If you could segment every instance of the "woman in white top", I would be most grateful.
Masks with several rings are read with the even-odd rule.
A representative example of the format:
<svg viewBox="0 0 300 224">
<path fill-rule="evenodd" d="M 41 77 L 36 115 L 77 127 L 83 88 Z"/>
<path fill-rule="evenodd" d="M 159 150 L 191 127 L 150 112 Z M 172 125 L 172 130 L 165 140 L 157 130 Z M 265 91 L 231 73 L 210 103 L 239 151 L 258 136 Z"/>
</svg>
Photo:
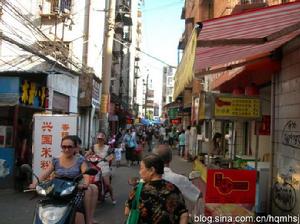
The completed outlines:
<svg viewBox="0 0 300 224">
<path fill-rule="evenodd" d="M 99 161 L 98 166 L 101 168 L 103 180 L 110 194 L 113 204 L 116 204 L 115 197 L 114 199 L 113 193 L 113 189 L 110 182 L 111 171 L 110 170 L 109 163 L 113 158 L 113 154 L 109 153 L 109 146 L 105 144 L 106 140 L 106 136 L 104 133 L 100 132 L 97 136 L 97 144 L 93 145 L 93 149 L 89 151 L 86 155 L 87 156 L 91 154 L 95 154 L 99 156 L 99 157 L 104 160 L 100 162 Z"/>
</svg>

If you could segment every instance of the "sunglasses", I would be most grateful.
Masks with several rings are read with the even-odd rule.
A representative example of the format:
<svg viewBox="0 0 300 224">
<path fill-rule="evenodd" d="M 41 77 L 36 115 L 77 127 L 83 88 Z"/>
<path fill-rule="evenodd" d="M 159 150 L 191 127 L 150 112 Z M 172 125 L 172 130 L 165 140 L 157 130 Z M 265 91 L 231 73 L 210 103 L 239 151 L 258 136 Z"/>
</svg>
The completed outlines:
<svg viewBox="0 0 300 224">
<path fill-rule="evenodd" d="M 75 147 L 71 145 L 61 145 L 61 148 L 65 150 L 66 149 L 71 149 Z"/>
</svg>

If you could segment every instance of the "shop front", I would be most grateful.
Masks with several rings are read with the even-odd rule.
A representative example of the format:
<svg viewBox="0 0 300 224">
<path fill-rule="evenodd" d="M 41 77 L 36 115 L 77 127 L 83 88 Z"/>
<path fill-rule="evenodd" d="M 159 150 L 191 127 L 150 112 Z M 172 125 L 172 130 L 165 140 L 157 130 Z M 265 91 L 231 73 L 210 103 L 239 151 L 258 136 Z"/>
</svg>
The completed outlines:
<svg viewBox="0 0 300 224">
<path fill-rule="evenodd" d="M 8 188 L 17 187 L 18 178 L 19 176 L 16 167 L 22 163 L 31 163 L 32 156 L 32 152 L 31 148 L 32 144 L 32 123 L 33 113 L 42 112 L 48 107 L 48 102 L 47 73 L 39 72 L 40 73 L 28 72 L 6 72 L 0 74 L 0 188 Z"/>
<path fill-rule="evenodd" d="M 195 183 L 204 194 L 205 210 L 205 214 L 213 216 L 223 214 L 227 216 L 247 215 L 254 216 L 253 211 L 260 213 L 266 212 L 268 200 L 267 193 L 270 162 L 263 161 L 259 157 L 259 150 L 264 147 L 264 143 L 259 141 L 259 137 L 252 127 L 256 125 L 258 131 L 258 121 L 262 122 L 261 118 L 262 110 L 262 101 L 260 97 L 241 96 L 237 96 L 230 94 L 218 94 L 209 92 L 203 93 L 199 100 L 200 109 L 198 114 L 202 128 L 200 133 L 201 139 L 197 158 L 194 162 L 194 170 L 200 174 L 200 178 Z M 220 135 L 220 141 L 215 142 L 215 136 Z M 215 150 L 216 143 L 219 146 L 217 154 Z M 254 137 L 255 144 L 251 143 Z"/>
</svg>

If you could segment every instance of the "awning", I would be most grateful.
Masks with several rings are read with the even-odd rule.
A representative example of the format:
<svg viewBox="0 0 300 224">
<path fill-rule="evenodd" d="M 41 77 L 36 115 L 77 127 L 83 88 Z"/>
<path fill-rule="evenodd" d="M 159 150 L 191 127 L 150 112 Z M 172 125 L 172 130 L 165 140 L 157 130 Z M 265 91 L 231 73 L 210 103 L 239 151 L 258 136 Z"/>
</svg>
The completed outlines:
<svg viewBox="0 0 300 224">
<path fill-rule="evenodd" d="M 234 88 L 241 87 L 245 87 L 250 85 L 254 83 L 259 86 L 271 81 L 272 75 L 280 71 L 281 67 L 280 61 L 273 60 L 269 58 L 265 58 L 255 63 L 249 64 L 238 68 L 234 70 L 226 71 L 220 76 L 212 81 L 211 86 L 212 90 L 219 90 L 222 92 L 231 93 Z"/>
<path fill-rule="evenodd" d="M 258 9 L 240 14 L 231 15 L 210 20 L 204 21 L 202 29 L 198 37 L 195 62 L 194 68 L 196 77 L 200 77 L 204 75 L 221 72 L 247 64 L 247 58 L 255 58 L 256 55 L 269 54 L 279 47 L 300 34 L 300 1 Z"/>
<path fill-rule="evenodd" d="M 173 97 L 175 100 L 184 89 L 188 83 L 192 81 L 194 73 L 193 68 L 195 57 L 195 51 L 196 47 L 197 35 L 196 29 L 194 29 L 188 42 L 185 50 L 180 63 L 177 68 L 175 75 L 174 90 Z"/>
</svg>

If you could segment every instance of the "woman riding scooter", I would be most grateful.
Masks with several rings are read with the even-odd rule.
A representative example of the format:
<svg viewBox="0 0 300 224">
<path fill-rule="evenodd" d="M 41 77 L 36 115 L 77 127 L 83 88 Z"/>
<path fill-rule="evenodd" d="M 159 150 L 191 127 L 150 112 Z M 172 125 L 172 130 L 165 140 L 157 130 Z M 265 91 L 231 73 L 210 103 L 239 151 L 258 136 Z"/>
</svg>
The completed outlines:
<svg viewBox="0 0 300 224">
<path fill-rule="evenodd" d="M 61 148 L 62 150 L 60 156 L 57 158 L 53 158 L 52 162 L 50 163 L 48 168 L 40 175 L 39 180 L 42 181 L 47 179 L 54 172 L 55 176 L 62 177 L 73 178 L 86 171 L 87 169 L 87 165 L 83 158 L 75 156 L 76 141 L 75 141 L 73 136 L 65 136 L 61 141 Z M 92 190 L 89 186 L 88 182 L 90 178 L 84 174 L 84 180 L 81 184 L 80 188 L 85 189 L 84 201 L 85 213 L 85 218 L 82 212 L 76 212 L 76 224 L 93 224 L 93 194 Z M 38 182 L 33 182 L 28 188 L 35 188 Z"/>
<path fill-rule="evenodd" d="M 87 157 L 90 155 L 94 154 L 98 155 L 101 159 L 101 160 L 98 165 L 99 166 L 100 166 L 102 172 L 102 176 L 104 183 L 110 194 L 112 202 L 115 206 L 116 202 L 116 201 L 113 194 L 113 189 L 110 182 L 111 170 L 110 172 L 109 161 L 113 160 L 113 156 L 109 151 L 109 146 L 105 144 L 106 140 L 106 136 L 103 132 L 99 132 L 97 136 L 97 142 L 89 152 L 87 152 L 85 156 Z"/>
</svg>

